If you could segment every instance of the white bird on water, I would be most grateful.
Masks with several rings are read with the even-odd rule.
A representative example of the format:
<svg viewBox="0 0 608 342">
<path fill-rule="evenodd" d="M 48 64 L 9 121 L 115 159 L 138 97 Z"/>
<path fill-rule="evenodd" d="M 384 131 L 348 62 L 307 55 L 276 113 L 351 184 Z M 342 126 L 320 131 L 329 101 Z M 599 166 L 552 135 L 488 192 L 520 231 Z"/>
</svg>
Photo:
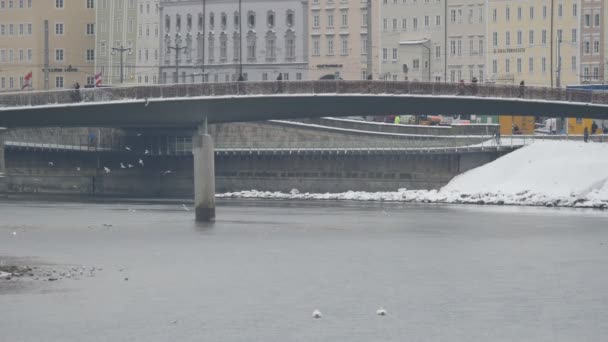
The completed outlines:
<svg viewBox="0 0 608 342">
<path fill-rule="evenodd" d="M 139 164 L 142 166 L 144 166 L 144 163 L 142 159 L 139 159 Z"/>
<path fill-rule="evenodd" d="M 166 175 L 170 174 L 173 172 L 170 170 L 166 170 L 168 171 L 165 171 L 161 174 Z"/>
<path fill-rule="evenodd" d="M 128 168 L 133 168 L 134 166 L 132 164 L 128 164 Z"/>
<path fill-rule="evenodd" d="M 82 169 L 80 167 L 76 167 L 76 171 L 80 171 Z"/>
<path fill-rule="evenodd" d="M 54 163 L 53 162 L 49 162 L 48 165 L 50 166 L 54 166 Z"/>
<path fill-rule="evenodd" d="M 141 133 L 137 133 L 137 137 L 141 137 L 143 135 Z"/>
<path fill-rule="evenodd" d="M 104 167 L 104 171 L 107 173 L 110 173 L 111 171 L 108 167 Z"/>
<path fill-rule="evenodd" d="M 322 317 L 322 315 L 320 311 L 315 309 L 312 314 L 312 317 L 316 319 L 318 319 Z"/>
<path fill-rule="evenodd" d="M 122 162 L 120 163 L 121 169 L 125 169 L 126 167 Z"/>
<path fill-rule="evenodd" d="M 131 148 L 129 146 L 125 146 L 125 149 L 129 151 L 131 151 Z"/>
<path fill-rule="evenodd" d="M 377 315 L 382 316 L 386 316 L 387 314 L 386 310 L 384 308 L 380 307 L 376 312 Z"/>
<path fill-rule="evenodd" d="M 146 149 L 144 153 L 146 155 L 147 155 L 151 152 L 150 151 Z"/>
</svg>

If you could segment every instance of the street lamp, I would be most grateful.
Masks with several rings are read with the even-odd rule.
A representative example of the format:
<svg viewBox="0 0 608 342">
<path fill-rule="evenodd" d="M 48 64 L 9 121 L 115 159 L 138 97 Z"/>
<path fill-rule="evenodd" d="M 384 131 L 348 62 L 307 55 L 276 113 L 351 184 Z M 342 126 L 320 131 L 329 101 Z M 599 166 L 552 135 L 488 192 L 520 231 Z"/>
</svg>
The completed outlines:
<svg viewBox="0 0 608 342">
<path fill-rule="evenodd" d="M 176 53 L 175 60 L 176 75 L 175 80 L 176 84 L 179 83 L 179 52 L 183 50 L 184 50 L 184 54 L 185 53 L 188 47 L 186 46 L 181 47 L 180 44 L 180 36 L 178 33 L 176 36 L 176 41 L 175 46 L 167 46 L 168 51 L 169 50 L 175 50 L 175 55 Z"/>
<path fill-rule="evenodd" d="M 242 31 L 242 0 L 239 0 L 239 4 L 238 2 L 239 7 L 238 11 L 239 15 L 239 55 L 239 74 L 238 81 L 244 81 L 243 71 L 242 52 L 243 48 L 242 44 L 243 40 Z"/>
<path fill-rule="evenodd" d="M 120 60 L 120 83 L 124 83 L 124 60 L 123 55 L 126 51 L 130 56 L 132 53 L 132 49 L 130 48 L 124 48 L 121 44 L 120 48 L 114 48 L 113 46 L 112 50 L 111 55 L 115 55 L 117 51 L 118 52 L 119 52 L 121 57 Z"/>
</svg>

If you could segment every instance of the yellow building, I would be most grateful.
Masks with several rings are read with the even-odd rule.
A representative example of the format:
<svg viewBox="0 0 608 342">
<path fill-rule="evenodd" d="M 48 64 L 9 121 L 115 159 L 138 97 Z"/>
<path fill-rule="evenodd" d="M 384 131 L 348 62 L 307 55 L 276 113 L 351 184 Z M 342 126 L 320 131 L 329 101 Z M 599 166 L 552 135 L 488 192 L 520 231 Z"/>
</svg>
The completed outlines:
<svg viewBox="0 0 608 342">
<path fill-rule="evenodd" d="M 19 91 L 25 86 L 25 90 L 29 89 L 36 90 L 70 88 L 76 82 L 83 86 L 88 83 L 93 85 L 94 73 L 95 19 L 95 0 L 0 0 L 0 92 Z M 29 86 L 24 78 L 30 71 L 33 75 Z"/>
<path fill-rule="evenodd" d="M 487 59 L 490 79 L 499 84 L 518 84 L 523 81 L 530 86 L 563 87 L 579 83 L 580 45 L 579 47 L 580 5 L 578 0 L 547 1 L 543 0 L 489 0 L 488 5 L 488 40 L 489 45 Z"/>
</svg>

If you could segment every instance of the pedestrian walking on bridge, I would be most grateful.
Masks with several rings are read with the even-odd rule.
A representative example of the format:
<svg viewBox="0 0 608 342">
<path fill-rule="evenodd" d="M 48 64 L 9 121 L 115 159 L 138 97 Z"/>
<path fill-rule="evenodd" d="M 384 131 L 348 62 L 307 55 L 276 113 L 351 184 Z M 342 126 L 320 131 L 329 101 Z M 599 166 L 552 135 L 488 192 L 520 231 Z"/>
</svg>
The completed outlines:
<svg viewBox="0 0 608 342">
<path fill-rule="evenodd" d="M 523 79 L 520 83 L 519 88 L 519 98 L 523 98 L 524 97 L 525 85 L 525 83 Z"/>
</svg>

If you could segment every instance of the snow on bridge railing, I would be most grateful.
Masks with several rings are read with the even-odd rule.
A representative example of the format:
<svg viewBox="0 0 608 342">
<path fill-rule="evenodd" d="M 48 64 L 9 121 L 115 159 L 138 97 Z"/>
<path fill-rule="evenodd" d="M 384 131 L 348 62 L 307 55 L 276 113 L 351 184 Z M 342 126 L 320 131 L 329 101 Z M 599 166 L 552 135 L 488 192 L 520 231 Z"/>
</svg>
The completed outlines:
<svg viewBox="0 0 608 342">
<path fill-rule="evenodd" d="M 400 94 L 447 96 L 468 96 L 502 98 L 517 98 L 556 101 L 608 104 L 608 94 L 571 89 L 504 85 L 412 82 L 408 81 L 347 81 L 325 80 L 321 81 L 282 81 L 182 84 L 162 85 L 143 85 L 112 87 L 89 88 L 76 90 L 31 91 L 0 93 L 0 107 L 29 106 L 38 106 L 42 105 L 99 102 L 140 99 L 215 96 L 271 95 L 278 94 Z"/>
</svg>

